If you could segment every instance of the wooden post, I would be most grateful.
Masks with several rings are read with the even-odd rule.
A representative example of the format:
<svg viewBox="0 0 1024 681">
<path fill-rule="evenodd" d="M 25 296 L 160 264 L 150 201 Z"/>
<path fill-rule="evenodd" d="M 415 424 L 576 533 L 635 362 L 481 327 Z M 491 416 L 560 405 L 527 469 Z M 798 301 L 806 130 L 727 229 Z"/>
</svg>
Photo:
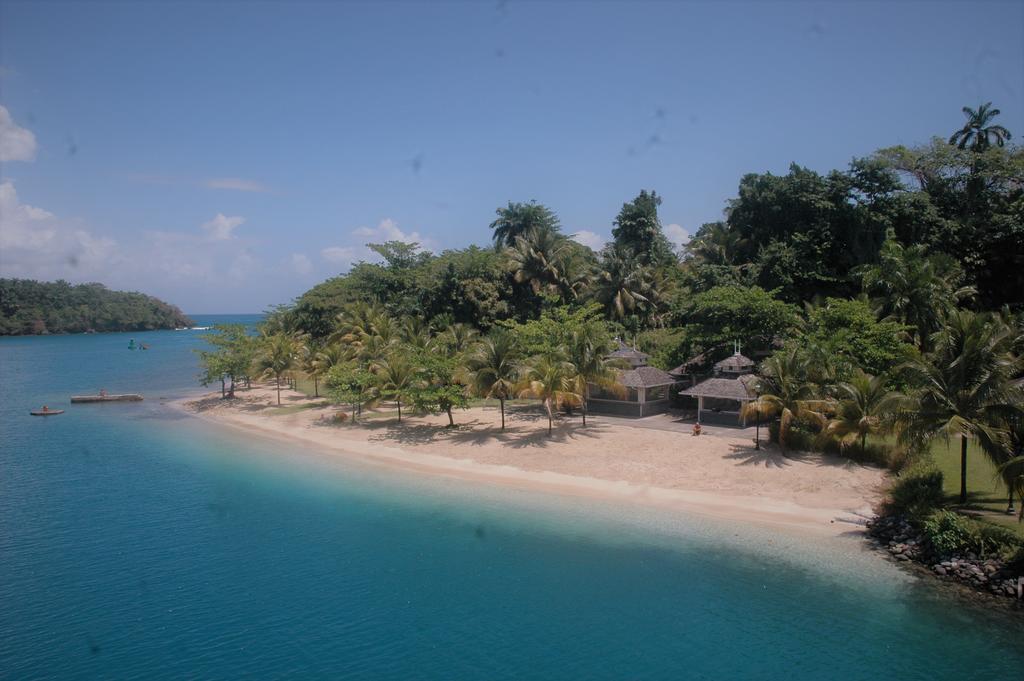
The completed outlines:
<svg viewBox="0 0 1024 681">
<path fill-rule="evenodd" d="M 703 405 L 703 395 L 698 395 L 698 406 L 697 423 L 700 424 L 701 420 Z"/>
</svg>

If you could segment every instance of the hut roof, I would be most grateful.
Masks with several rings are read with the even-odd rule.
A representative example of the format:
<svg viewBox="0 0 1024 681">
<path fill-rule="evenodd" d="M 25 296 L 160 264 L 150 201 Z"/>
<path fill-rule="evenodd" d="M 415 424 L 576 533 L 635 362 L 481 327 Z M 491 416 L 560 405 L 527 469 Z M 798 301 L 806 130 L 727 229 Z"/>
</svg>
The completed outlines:
<svg viewBox="0 0 1024 681">
<path fill-rule="evenodd" d="M 676 384 L 676 379 L 666 372 L 655 367 L 644 366 L 621 372 L 619 379 L 620 383 L 626 387 L 633 388 L 649 388 Z"/>
<path fill-rule="evenodd" d="M 741 401 L 755 400 L 754 392 L 748 387 L 750 381 L 733 378 L 716 377 L 707 379 L 691 388 L 681 391 L 679 395 L 687 395 L 695 397 L 707 397 L 727 399 Z"/>
<path fill-rule="evenodd" d="M 718 362 L 714 365 L 715 369 L 723 371 L 736 372 L 746 371 L 753 368 L 755 362 L 737 351 L 732 355 Z"/>
<path fill-rule="evenodd" d="M 646 363 L 649 357 L 649 355 L 626 345 L 619 340 L 617 349 L 612 352 L 608 355 L 609 358 L 629 360 L 634 363 Z"/>
</svg>

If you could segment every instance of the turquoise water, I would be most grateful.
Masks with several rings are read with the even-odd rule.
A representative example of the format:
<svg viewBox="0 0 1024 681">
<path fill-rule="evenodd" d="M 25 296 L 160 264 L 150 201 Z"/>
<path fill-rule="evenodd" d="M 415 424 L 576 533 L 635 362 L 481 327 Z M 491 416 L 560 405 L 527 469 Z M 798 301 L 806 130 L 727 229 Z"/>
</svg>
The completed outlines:
<svg viewBox="0 0 1024 681">
<path fill-rule="evenodd" d="M 985 614 L 933 593 L 875 556 L 856 553 L 851 540 L 815 543 L 701 520 L 385 472 L 272 443 L 254 443 L 176 412 L 160 402 L 195 390 L 197 332 L 168 332 L 0 339 L 0 678 L 219 679 L 243 678 L 490 679 L 882 679 L 1022 678 L 1024 627 L 1020 614 Z M 142 404 L 69 406 L 67 395 L 100 389 L 146 393 Z M 62 416 L 32 419 L 26 412 L 42 403 L 69 410 Z M 126 350 L 129 337 L 152 345 L 147 352 Z"/>
</svg>

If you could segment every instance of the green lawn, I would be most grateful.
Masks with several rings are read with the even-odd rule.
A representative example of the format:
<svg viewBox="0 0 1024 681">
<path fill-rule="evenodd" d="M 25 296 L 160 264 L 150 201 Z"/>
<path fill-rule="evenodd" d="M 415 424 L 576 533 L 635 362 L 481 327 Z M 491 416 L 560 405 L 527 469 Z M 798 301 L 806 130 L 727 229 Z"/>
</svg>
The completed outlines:
<svg viewBox="0 0 1024 681">
<path fill-rule="evenodd" d="M 998 476 L 994 466 L 976 444 L 972 442 L 968 448 L 967 477 L 968 503 L 964 508 L 971 510 L 986 511 L 983 519 L 1012 528 L 1024 538 L 1024 524 L 1017 522 L 1017 516 L 1009 516 L 1004 513 L 1007 506 L 1007 493 L 1005 485 Z M 947 503 L 958 506 L 960 483 L 960 441 L 951 439 L 948 444 L 940 440 L 934 442 L 931 449 L 934 461 L 943 474 Z"/>
</svg>

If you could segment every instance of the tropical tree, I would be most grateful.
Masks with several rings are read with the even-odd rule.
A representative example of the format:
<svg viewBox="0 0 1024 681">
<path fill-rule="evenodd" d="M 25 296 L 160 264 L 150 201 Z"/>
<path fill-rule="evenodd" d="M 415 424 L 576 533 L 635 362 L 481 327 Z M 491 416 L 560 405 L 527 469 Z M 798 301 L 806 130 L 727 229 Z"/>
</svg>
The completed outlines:
<svg viewBox="0 0 1024 681">
<path fill-rule="evenodd" d="M 828 423 L 824 431 L 827 436 L 833 437 L 845 447 L 852 441 L 859 440 L 861 451 L 866 452 L 867 436 L 885 432 L 890 425 L 899 403 L 900 396 L 886 389 L 886 379 L 882 376 L 872 376 L 858 370 L 847 382 L 839 383 L 835 388 L 838 398 L 835 415 Z"/>
<path fill-rule="evenodd" d="M 1006 350 L 1007 333 L 1004 326 L 994 323 L 990 315 L 957 309 L 946 318 L 946 327 L 934 336 L 935 350 L 928 355 L 905 365 L 908 382 L 917 388 L 917 394 L 905 401 L 899 416 L 903 440 L 909 443 L 923 445 L 937 438 L 959 437 L 961 447 L 961 479 L 959 500 L 962 505 L 967 502 L 967 470 L 968 442 L 973 439 L 998 467 L 1007 460 L 1008 436 L 1004 424 L 1020 412 L 1020 394 L 1008 380 L 1015 360 Z"/>
<path fill-rule="evenodd" d="M 642 265 L 627 252 L 612 248 L 605 252 L 597 278 L 595 292 L 597 299 L 605 308 L 607 316 L 614 319 L 623 319 L 632 315 L 648 321 L 656 312 L 660 297 L 653 268 Z"/>
<path fill-rule="evenodd" d="M 829 402 L 819 397 L 813 383 L 807 378 L 811 370 L 809 357 L 797 347 L 790 347 L 776 353 L 762 363 L 756 385 L 758 398 L 745 406 L 744 414 L 756 414 L 760 416 L 777 416 L 779 420 L 778 442 L 784 451 L 788 443 L 792 425 L 798 421 L 806 421 L 823 427 L 826 420 L 823 412 L 829 407 Z"/>
<path fill-rule="evenodd" d="M 350 359 L 350 352 L 340 343 L 332 343 L 321 348 L 317 353 L 316 357 L 317 371 L 321 376 L 325 376 L 335 365 L 342 364 Z"/>
<path fill-rule="evenodd" d="M 402 414 L 402 402 L 406 400 L 413 388 L 413 384 L 416 379 L 416 369 L 405 355 L 399 352 L 393 352 L 388 358 L 378 363 L 376 367 L 376 374 L 379 380 L 379 387 L 381 396 L 395 400 L 398 411 L 398 421 L 401 422 Z"/>
<path fill-rule="evenodd" d="M 615 220 L 612 235 L 615 248 L 631 254 L 640 264 L 657 266 L 670 264 L 676 260 L 670 243 L 663 233 L 658 215 L 658 207 L 662 201 L 655 191 L 642 190 L 636 198 L 624 204 Z"/>
<path fill-rule="evenodd" d="M 281 378 L 296 365 L 299 353 L 295 339 L 282 333 L 262 337 L 256 357 L 256 367 L 262 371 L 264 376 L 271 376 L 275 378 L 277 394 L 277 404 L 280 405 Z"/>
<path fill-rule="evenodd" d="M 402 342 L 411 348 L 416 350 L 423 351 L 429 350 L 433 345 L 434 339 L 429 323 L 422 317 L 418 316 L 411 316 L 402 320 L 399 331 L 399 336 Z"/>
<path fill-rule="evenodd" d="M 507 207 L 501 207 L 496 210 L 497 218 L 489 225 L 493 231 L 493 238 L 496 248 L 509 247 L 515 246 L 517 239 L 522 238 L 530 240 L 542 233 L 555 234 L 559 232 L 559 221 L 557 217 L 550 209 L 543 205 L 535 202 L 524 203 L 518 202 L 509 202 Z"/>
<path fill-rule="evenodd" d="M 508 330 L 495 330 L 479 341 L 469 352 L 464 361 L 465 381 L 474 395 L 487 399 L 498 399 L 500 404 L 501 418 L 501 429 L 505 430 L 505 401 L 514 395 L 518 373 L 518 348 L 513 335 Z"/>
<path fill-rule="evenodd" d="M 552 435 L 554 411 L 562 405 L 580 403 L 576 368 L 560 352 L 554 351 L 535 357 L 521 368 L 518 396 L 541 399 L 548 416 L 548 437 Z"/>
<path fill-rule="evenodd" d="M 327 373 L 325 381 L 330 397 L 337 403 L 350 405 L 352 410 L 352 420 L 354 423 L 363 406 L 371 404 L 378 398 L 378 381 L 376 376 L 365 367 L 355 362 L 344 362 L 333 366 Z"/>
<path fill-rule="evenodd" d="M 941 328 L 943 317 L 960 301 L 974 294 L 974 288 L 960 285 L 961 270 L 951 258 L 942 254 L 931 254 L 924 245 L 905 247 L 892 237 L 883 244 L 878 263 L 861 269 L 863 290 L 873 297 L 874 310 L 879 317 L 900 322 L 911 328 L 914 342 L 927 351 L 931 335 Z"/>
<path fill-rule="evenodd" d="M 626 364 L 607 358 L 612 349 L 612 344 L 604 325 L 595 320 L 591 320 L 574 331 L 568 346 L 568 358 L 574 369 L 575 381 L 574 392 L 580 396 L 583 425 L 586 426 L 586 419 L 589 406 L 590 386 L 593 385 L 613 393 L 625 394 L 626 390 L 619 381 L 619 369 L 628 368 Z"/>
<path fill-rule="evenodd" d="M 999 147 L 1003 147 L 1007 141 L 1011 139 L 1011 133 L 1004 127 L 1000 125 L 990 125 L 993 119 L 1002 112 L 996 108 L 991 108 L 993 102 L 987 102 L 974 109 L 964 106 L 962 110 L 967 119 L 963 127 L 954 133 L 949 139 L 949 144 L 954 145 L 961 149 L 969 148 L 974 151 L 979 152 L 987 150 L 993 142 Z"/>
<path fill-rule="evenodd" d="M 571 244 L 564 236 L 552 231 L 542 231 L 525 236 L 516 237 L 514 245 L 506 251 L 510 271 L 516 284 L 528 284 L 535 294 L 548 293 L 559 295 L 567 287 L 563 269 L 570 252 Z"/>
<path fill-rule="evenodd" d="M 413 352 L 412 359 L 417 378 L 410 385 L 409 398 L 418 409 L 431 413 L 444 413 L 448 415 L 449 427 L 454 427 L 453 409 L 467 407 L 468 403 L 465 386 L 461 382 L 455 354 L 441 350 L 422 350 Z"/>
<path fill-rule="evenodd" d="M 222 397 L 231 398 L 235 396 L 236 382 L 244 378 L 248 380 L 256 350 L 256 340 L 249 335 L 244 325 L 240 324 L 216 325 L 212 333 L 203 336 L 203 340 L 207 341 L 213 348 L 212 350 L 197 350 L 203 370 L 200 380 L 203 385 L 221 381 Z"/>
<path fill-rule="evenodd" d="M 738 258 L 738 253 L 742 243 L 742 237 L 725 222 L 704 223 L 686 246 L 686 252 L 699 260 L 702 264 L 722 266 L 730 266 L 735 264 Z"/>
<path fill-rule="evenodd" d="M 322 348 L 321 344 L 310 336 L 306 336 L 301 339 L 299 358 L 301 371 L 314 381 L 314 396 L 319 398 L 319 382 L 324 374 L 324 369 L 318 360 L 319 354 Z"/>
<path fill-rule="evenodd" d="M 461 323 L 455 323 L 448 326 L 441 335 L 443 342 L 447 344 L 451 351 L 457 353 L 461 353 L 466 351 L 478 337 L 479 333 L 475 328 L 467 324 Z"/>
</svg>

